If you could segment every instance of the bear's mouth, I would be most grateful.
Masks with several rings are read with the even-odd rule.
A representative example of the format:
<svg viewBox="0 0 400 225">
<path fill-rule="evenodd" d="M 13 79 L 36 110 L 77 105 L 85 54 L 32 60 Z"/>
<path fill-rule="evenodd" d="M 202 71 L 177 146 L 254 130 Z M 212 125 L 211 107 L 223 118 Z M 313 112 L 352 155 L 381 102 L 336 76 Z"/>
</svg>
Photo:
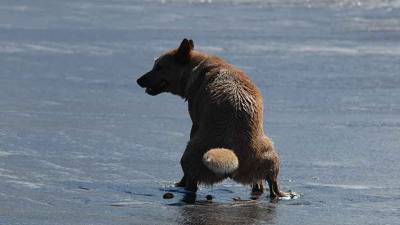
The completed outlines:
<svg viewBox="0 0 400 225">
<path fill-rule="evenodd" d="M 145 91 L 148 94 L 153 96 L 161 93 L 165 91 L 168 86 L 168 82 L 165 80 L 161 80 L 161 81 L 152 87 L 147 87 Z"/>
</svg>

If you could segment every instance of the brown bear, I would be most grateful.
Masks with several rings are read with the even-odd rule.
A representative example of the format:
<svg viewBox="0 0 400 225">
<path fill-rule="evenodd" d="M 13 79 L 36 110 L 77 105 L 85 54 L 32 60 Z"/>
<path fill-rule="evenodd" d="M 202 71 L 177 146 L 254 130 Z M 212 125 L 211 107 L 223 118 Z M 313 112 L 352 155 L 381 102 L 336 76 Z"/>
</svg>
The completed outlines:
<svg viewBox="0 0 400 225">
<path fill-rule="evenodd" d="M 240 183 L 251 185 L 253 193 L 263 193 L 264 179 L 268 182 L 271 198 L 289 197 L 288 193 L 280 191 L 277 181 L 279 170 L 279 158 L 270 139 L 264 134 L 263 125 L 263 106 L 262 97 L 259 91 L 244 72 L 229 64 L 220 58 L 194 50 L 193 40 L 184 39 L 178 48 L 168 51 L 155 60 L 152 70 L 140 77 L 136 82 L 142 87 L 146 88 L 146 93 L 153 95 L 168 92 L 178 95 L 187 100 L 190 117 L 193 123 L 190 134 L 190 139 L 181 160 L 184 176 L 177 185 L 191 191 L 196 192 L 199 184 L 212 184 L 220 182 L 228 177 Z"/>
</svg>

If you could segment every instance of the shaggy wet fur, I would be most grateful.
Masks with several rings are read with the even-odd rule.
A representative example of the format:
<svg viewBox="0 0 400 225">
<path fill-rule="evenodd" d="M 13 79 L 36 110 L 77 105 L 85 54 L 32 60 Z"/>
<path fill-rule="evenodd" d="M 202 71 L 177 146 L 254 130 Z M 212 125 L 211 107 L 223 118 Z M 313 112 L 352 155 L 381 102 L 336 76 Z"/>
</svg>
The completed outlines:
<svg viewBox="0 0 400 225">
<path fill-rule="evenodd" d="M 190 117 L 193 123 L 188 144 L 181 160 L 181 164 L 184 175 L 181 181 L 177 185 L 196 192 L 198 184 L 202 183 L 210 185 L 219 182 L 228 177 L 240 183 L 251 185 L 254 193 L 262 193 L 264 188 L 263 181 L 267 181 L 269 186 L 271 198 L 287 196 L 288 194 L 280 191 L 276 180 L 279 172 L 279 158 L 270 139 L 264 134 L 263 125 L 263 106 L 262 97 L 258 89 L 243 72 L 218 57 L 209 55 L 193 50 L 193 41 L 184 39 L 179 48 L 167 52 L 157 59 L 152 70 L 138 79 L 138 84 L 146 88 L 146 92 L 153 96 L 163 92 L 168 92 L 178 95 L 187 100 Z M 239 161 L 239 167 L 231 173 L 224 176 L 215 173 L 206 167 L 202 161 L 204 154 L 211 149 L 222 148 L 233 150 Z"/>
</svg>

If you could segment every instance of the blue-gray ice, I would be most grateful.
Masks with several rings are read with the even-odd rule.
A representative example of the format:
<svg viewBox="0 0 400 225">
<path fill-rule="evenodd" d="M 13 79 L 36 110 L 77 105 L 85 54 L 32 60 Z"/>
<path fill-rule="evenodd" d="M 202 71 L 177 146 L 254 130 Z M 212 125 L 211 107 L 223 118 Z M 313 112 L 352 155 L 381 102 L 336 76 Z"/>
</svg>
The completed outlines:
<svg viewBox="0 0 400 225">
<path fill-rule="evenodd" d="M 33 224 L 37 225 L 70 224 L 253 224 L 400 224 L 400 0 L 333 0 L 282 0 L 250 1 L 245 0 L 197 1 L 72 0 L 68 1 L 40 0 L 1 0 L 0 5 L 0 224 Z M 250 188 L 228 181 L 213 187 L 204 187 L 199 191 L 197 204 L 182 204 L 183 193 L 174 191 L 175 199 L 165 200 L 161 197 L 182 175 L 179 161 L 187 141 L 191 124 L 184 101 L 172 95 L 148 96 L 134 81 L 152 67 L 153 59 L 163 51 L 177 46 L 184 37 L 193 38 L 197 49 L 220 56 L 244 70 L 259 87 L 264 97 L 265 113 L 265 130 L 274 141 L 281 158 L 280 182 L 283 189 L 296 191 L 302 196 L 295 200 L 270 203 L 266 194 L 256 201 L 233 201 L 235 197 L 248 200 Z M 211 204 L 203 201 L 208 194 L 215 196 Z"/>
</svg>

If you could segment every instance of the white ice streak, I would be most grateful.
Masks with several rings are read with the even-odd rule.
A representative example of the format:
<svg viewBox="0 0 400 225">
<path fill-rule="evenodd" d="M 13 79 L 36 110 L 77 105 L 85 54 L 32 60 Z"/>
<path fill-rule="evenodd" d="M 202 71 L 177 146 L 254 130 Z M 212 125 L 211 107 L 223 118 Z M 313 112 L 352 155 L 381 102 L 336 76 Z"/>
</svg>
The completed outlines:
<svg viewBox="0 0 400 225">
<path fill-rule="evenodd" d="M 80 44 L 57 43 L 53 42 L 24 43 L 14 42 L 0 41 L 0 53 L 12 54 L 13 53 L 31 53 L 54 54 L 66 55 L 77 54 L 81 54 L 99 56 L 104 56 L 111 55 L 117 51 L 111 46 L 90 45 Z"/>
<path fill-rule="evenodd" d="M 4 6 L 0 6 L 0 11 L 8 11 L 21 12 L 25 12 L 29 10 L 32 10 L 32 7 L 29 7 L 25 5 L 18 5 L 6 6 L 2 5 Z"/>
<path fill-rule="evenodd" d="M 13 175 L 11 171 L 6 169 L 0 168 L 0 178 L 1 176 L 3 181 L 4 179 L 2 178 L 14 179 L 18 179 L 18 177 L 14 175 Z"/>
<path fill-rule="evenodd" d="M 337 188 L 345 189 L 356 190 L 376 189 L 379 189 L 383 187 L 375 186 L 360 185 L 354 184 L 331 184 L 313 183 L 307 183 L 307 185 L 318 186 L 324 187 Z"/>
<path fill-rule="evenodd" d="M 12 155 L 14 154 L 6 151 L 4 151 L 0 150 L 0 157 L 3 157 Z"/>
<path fill-rule="evenodd" d="M 68 6 L 75 9 L 78 9 L 86 11 L 111 11 L 128 12 L 132 13 L 136 12 L 140 12 L 146 9 L 144 8 L 146 7 L 139 5 L 129 4 L 122 4 L 117 2 L 113 2 L 113 4 L 104 4 L 97 2 L 93 3 L 85 2 L 75 2 L 71 3 L 67 3 Z"/>
<path fill-rule="evenodd" d="M 320 7 L 343 8 L 365 8 L 369 9 L 382 8 L 400 8 L 400 0 L 382 0 L 378 1 L 374 0 L 153 0 L 158 1 L 164 4 L 172 2 L 186 2 L 191 4 L 196 3 L 220 3 L 243 4 L 251 4 L 264 6 L 269 7 L 300 7 L 304 6 L 309 7 Z"/>
<path fill-rule="evenodd" d="M 343 46 L 338 46 L 321 43 L 322 44 L 309 45 L 311 44 L 292 44 L 290 45 L 278 43 L 254 44 L 239 43 L 234 45 L 235 47 L 226 48 L 228 52 L 229 51 L 238 52 L 248 54 L 259 54 L 268 52 L 275 53 L 284 53 L 295 54 L 302 53 L 306 54 L 327 55 L 352 55 L 356 56 L 360 55 L 379 55 L 400 56 L 400 46 L 392 46 L 394 45 L 386 46 L 371 46 L 367 45 L 349 46 L 351 47 Z"/>
<path fill-rule="evenodd" d="M 9 183 L 16 184 L 17 186 L 21 186 L 26 187 L 31 189 L 35 189 L 40 188 L 45 185 L 42 183 L 36 183 L 27 181 L 15 180 L 10 180 L 6 182 Z"/>
<path fill-rule="evenodd" d="M 215 54 L 219 53 L 224 51 L 224 48 L 216 46 L 197 46 L 196 48 L 200 49 L 202 51 Z"/>
</svg>

